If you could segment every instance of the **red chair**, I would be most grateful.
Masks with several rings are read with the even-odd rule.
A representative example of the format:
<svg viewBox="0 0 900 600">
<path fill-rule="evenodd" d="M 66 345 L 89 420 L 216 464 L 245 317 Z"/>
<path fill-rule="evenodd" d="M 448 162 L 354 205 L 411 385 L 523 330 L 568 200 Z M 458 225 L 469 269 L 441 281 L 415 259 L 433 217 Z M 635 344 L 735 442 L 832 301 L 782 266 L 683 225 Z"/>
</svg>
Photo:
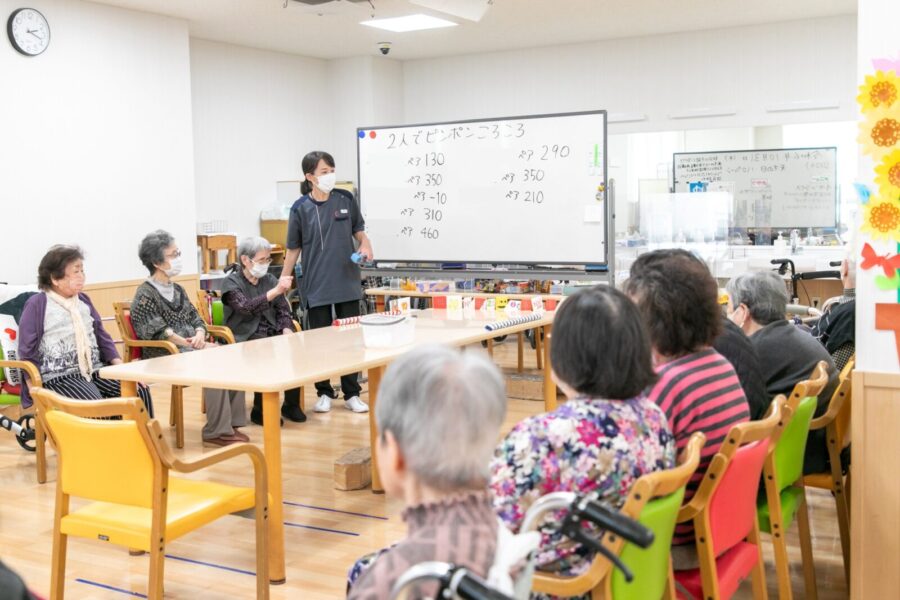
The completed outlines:
<svg viewBox="0 0 900 600">
<path fill-rule="evenodd" d="M 756 600 L 765 600 L 767 597 L 757 518 L 757 493 L 764 462 L 780 436 L 788 416 L 784 412 L 785 396 L 777 396 L 773 403 L 768 416 L 760 421 L 743 423 L 732 428 L 713 458 L 695 495 L 681 510 L 678 518 L 679 522 L 693 521 L 700 568 L 674 572 L 676 581 L 695 598 L 710 600 L 728 599 L 736 592 L 740 584 L 748 575 L 752 576 L 753 596 Z"/>
</svg>

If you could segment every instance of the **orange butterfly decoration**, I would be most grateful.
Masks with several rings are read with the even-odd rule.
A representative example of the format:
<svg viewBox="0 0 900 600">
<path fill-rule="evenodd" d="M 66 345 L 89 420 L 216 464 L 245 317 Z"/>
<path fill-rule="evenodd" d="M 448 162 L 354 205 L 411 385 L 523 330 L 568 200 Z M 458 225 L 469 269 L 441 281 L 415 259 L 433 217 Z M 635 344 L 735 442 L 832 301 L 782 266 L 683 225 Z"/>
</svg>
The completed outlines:
<svg viewBox="0 0 900 600">
<path fill-rule="evenodd" d="M 900 255 L 894 255 L 886 254 L 882 256 L 877 254 L 869 243 L 865 243 L 862 250 L 862 254 L 863 260 L 860 267 L 865 270 L 878 266 L 882 267 L 886 277 L 890 278 L 894 277 L 896 271 L 900 269 Z"/>
</svg>

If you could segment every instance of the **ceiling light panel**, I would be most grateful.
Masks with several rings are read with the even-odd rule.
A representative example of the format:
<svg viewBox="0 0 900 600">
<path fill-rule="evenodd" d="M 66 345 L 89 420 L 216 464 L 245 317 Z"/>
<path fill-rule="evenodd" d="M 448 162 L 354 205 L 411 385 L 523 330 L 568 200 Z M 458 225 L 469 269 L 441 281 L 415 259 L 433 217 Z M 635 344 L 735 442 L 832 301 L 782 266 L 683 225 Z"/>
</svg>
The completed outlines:
<svg viewBox="0 0 900 600">
<path fill-rule="evenodd" d="M 457 26 L 454 22 L 422 14 L 415 14 L 406 16 L 391 18 L 373 19 L 360 22 L 364 25 L 393 32 L 407 32 L 448 27 Z"/>
</svg>

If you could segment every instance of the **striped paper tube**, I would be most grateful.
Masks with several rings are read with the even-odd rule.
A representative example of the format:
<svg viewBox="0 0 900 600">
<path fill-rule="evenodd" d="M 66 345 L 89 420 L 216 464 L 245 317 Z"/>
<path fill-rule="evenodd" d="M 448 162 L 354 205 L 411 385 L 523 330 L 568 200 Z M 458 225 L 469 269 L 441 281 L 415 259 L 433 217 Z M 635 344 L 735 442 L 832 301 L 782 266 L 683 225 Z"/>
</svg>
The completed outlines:
<svg viewBox="0 0 900 600">
<path fill-rule="evenodd" d="M 493 322 L 485 325 L 485 329 L 489 331 L 495 331 L 500 329 L 538 320 L 542 318 L 543 314 L 539 313 L 530 313 L 532 314 L 527 314 L 505 320 Z"/>
<path fill-rule="evenodd" d="M 343 326 L 347 325 L 356 324 L 360 321 L 361 316 L 354 316 L 356 317 L 351 317 L 339 319 L 335 319 L 332 324 L 332 326 Z M 373 313 L 371 314 L 386 315 L 397 315 L 401 314 L 401 311 L 387 311 L 383 312 L 377 313 Z"/>
</svg>

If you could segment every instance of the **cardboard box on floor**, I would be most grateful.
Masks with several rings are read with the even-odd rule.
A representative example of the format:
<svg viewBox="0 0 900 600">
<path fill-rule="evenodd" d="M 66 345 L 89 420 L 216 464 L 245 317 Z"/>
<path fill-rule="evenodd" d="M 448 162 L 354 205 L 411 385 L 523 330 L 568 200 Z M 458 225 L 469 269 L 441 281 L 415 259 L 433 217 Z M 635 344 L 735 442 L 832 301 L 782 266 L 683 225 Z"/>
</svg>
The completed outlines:
<svg viewBox="0 0 900 600">
<path fill-rule="evenodd" d="M 539 373 L 518 373 L 512 370 L 505 370 L 505 376 L 507 387 L 507 394 L 508 398 L 541 401 L 544 399 L 543 392 L 543 375 Z"/>
<path fill-rule="evenodd" d="M 339 490 L 347 491 L 366 488 L 371 482 L 371 472 L 372 468 L 370 447 L 355 448 L 339 458 L 334 464 L 334 487 Z"/>
</svg>

